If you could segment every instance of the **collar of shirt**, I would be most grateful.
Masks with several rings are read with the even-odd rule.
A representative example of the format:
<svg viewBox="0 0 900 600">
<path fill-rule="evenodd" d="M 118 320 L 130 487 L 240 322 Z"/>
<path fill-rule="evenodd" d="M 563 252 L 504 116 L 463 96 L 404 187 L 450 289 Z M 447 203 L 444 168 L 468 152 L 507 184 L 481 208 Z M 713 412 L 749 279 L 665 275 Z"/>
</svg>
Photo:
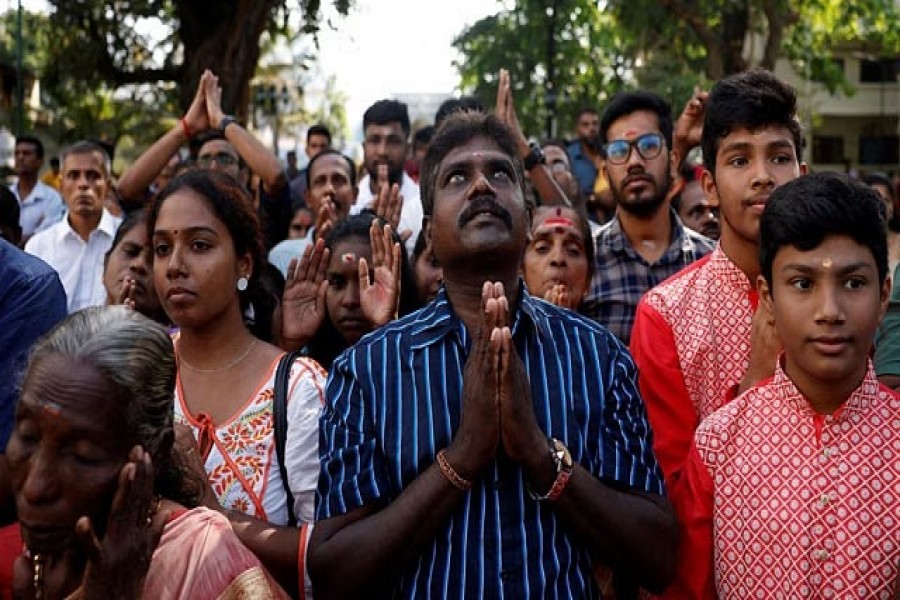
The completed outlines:
<svg viewBox="0 0 900 600">
<path fill-rule="evenodd" d="M 871 360 L 867 360 L 867 368 L 865 376 L 860 384 L 850 395 L 844 404 L 830 416 L 834 422 L 840 422 L 851 417 L 855 414 L 867 410 L 876 401 L 879 388 L 879 384 Z M 772 379 L 772 385 L 779 395 L 787 401 L 793 409 L 816 418 L 824 418 L 813 410 L 808 401 L 785 372 L 783 366 L 785 358 L 783 352 L 778 359 L 775 373 Z"/>
<path fill-rule="evenodd" d="M 21 205 L 31 204 L 44 201 L 52 200 L 58 193 L 55 189 L 49 186 L 38 179 L 35 184 L 30 193 L 24 198 L 20 197 L 18 189 L 18 181 L 10 185 L 9 188 L 19 201 Z"/>
<path fill-rule="evenodd" d="M 467 345 L 468 334 L 464 324 L 454 311 L 444 286 L 441 286 L 435 299 L 423 309 L 419 324 L 411 330 L 411 342 L 413 348 L 421 348 L 435 343 L 451 332 L 456 335 L 458 344 Z M 512 324 L 511 331 L 514 336 L 522 329 L 535 329 L 543 338 L 551 335 L 547 314 L 542 309 L 539 301 L 529 294 L 524 282 L 519 280 L 519 304 L 512 312 Z"/>
<path fill-rule="evenodd" d="M 112 215 L 104 208 L 102 212 L 101 219 L 97 227 L 94 231 L 98 231 L 106 235 L 111 239 L 115 236 L 116 231 L 121 221 L 121 219 Z M 66 236 L 73 236 L 80 239 L 79 234 L 72 228 L 67 215 L 62 222 L 63 226 L 58 228 L 56 241 L 61 242 Z"/>
<path fill-rule="evenodd" d="M 636 259 L 644 260 L 633 248 L 621 228 L 621 223 L 616 214 L 608 223 L 602 226 L 597 237 L 598 243 L 606 246 L 611 251 L 617 253 L 626 253 Z M 694 240 L 686 234 L 686 230 L 674 210 L 669 210 L 672 229 L 672 238 L 666 251 L 657 262 L 668 262 L 679 258 L 685 253 L 694 253 Z"/>
</svg>

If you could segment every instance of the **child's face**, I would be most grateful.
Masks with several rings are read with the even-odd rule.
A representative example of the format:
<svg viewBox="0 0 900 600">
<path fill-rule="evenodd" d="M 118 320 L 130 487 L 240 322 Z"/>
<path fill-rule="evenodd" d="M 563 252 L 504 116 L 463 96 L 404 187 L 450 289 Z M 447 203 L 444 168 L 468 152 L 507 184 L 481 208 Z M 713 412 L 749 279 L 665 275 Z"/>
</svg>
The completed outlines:
<svg viewBox="0 0 900 600">
<path fill-rule="evenodd" d="M 758 244 L 760 217 L 771 194 L 779 186 L 806 173 L 806 165 L 799 163 L 791 132 L 785 126 L 770 125 L 753 132 L 739 127 L 720 140 L 716 154 L 715 177 L 707 171 L 703 176 L 703 187 L 712 205 L 718 204 L 720 209 L 721 240 L 726 243 L 742 240 L 754 245 Z"/>
<path fill-rule="evenodd" d="M 777 251 L 773 263 L 771 288 L 759 277 L 760 295 L 765 307 L 774 318 L 776 331 L 784 347 L 786 372 L 800 390 L 822 389 L 823 384 L 851 390 L 858 386 L 866 371 L 866 361 L 873 343 L 875 331 L 885 313 L 890 289 L 890 277 L 880 284 L 875 259 L 870 250 L 847 236 L 828 236 L 817 248 L 804 252 L 792 246 L 784 246 Z"/>
</svg>

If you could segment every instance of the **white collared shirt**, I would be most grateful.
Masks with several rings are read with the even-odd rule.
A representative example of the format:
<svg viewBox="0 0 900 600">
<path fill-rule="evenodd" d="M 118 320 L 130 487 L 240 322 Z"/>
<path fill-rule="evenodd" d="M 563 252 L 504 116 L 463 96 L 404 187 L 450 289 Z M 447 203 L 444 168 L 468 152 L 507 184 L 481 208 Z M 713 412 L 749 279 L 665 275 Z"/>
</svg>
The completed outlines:
<svg viewBox="0 0 900 600">
<path fill-rule="evenodd" d="M 398 234 L 408 229 L 413 233 L 406 242 L 407 256 L 412 257 L 415 244 L 422 227 L 423 211 L 420 195 L 419 186 L 404 172 L 400 191 L 403 201 L 399 223 L 399 229 Z M 365 175 L 359 183 L 359 190 L 356 202 L 350 209 L 350 214 L 357 214 L 366 208 L 370 208 L 373 202 L 374 196 L 371 191 L 369 175 Z"/>
<path fill-rule="evenodd" d="M 67 296 L 67 309 L 70 314 L 82 308 L 90 306 L 103 305 L 106 300 L 106 292 L 103 282 L 104 256 L 111 246 L 113 238 L 121 220 L 104 209 L 98 227 L 91 232 L 86 243 L 72 228 L 68 218 L 33 236 L 25 245 L 25 251 L 43 260 L 57 271 Z"/>
<path fill-rule="evenodd" d="M 47 229 L 61 220 L 65 211 L 64 204 L 58 191 L 38 180 L 28 196 L 23 199 L 19 195 L 18 182 L 11 184 L 9 188 L 19 201 L 20 209 L 20 225 L 22 229 L 22 235 L 27 238 L 37 232 Z"/>
</svg>

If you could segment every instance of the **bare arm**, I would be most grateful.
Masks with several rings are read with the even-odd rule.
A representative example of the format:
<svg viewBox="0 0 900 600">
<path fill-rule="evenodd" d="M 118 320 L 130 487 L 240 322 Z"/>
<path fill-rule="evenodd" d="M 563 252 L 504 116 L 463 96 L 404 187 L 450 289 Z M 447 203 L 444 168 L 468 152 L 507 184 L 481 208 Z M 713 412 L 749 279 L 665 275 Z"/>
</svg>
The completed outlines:
<svg viewBox="0 0 900 600">
<path fill-rule="evenodd" d="M 181 121 L 177 123 L 148 149 L 140 155 L 130 168 L 123 173 L 118 183 L 118 191 L 122 198 L 131 202 L 143 202 L 147 190 L 175 153 L 189 140 L 187 131 L 193 136 L 209 128 L 209 122 L 206 111 L 206 104 L 204 88 L 205 81 L 213 75 L 207 70 L 201 77 L 197 91 L 191 105 Z"/>
<path fill-rule="evenodd" d="M 246 163 L 253 172 L 259 176 L 265 187 L 266 192 L 271 195 L 278 194 L 287 184 L 287 179 L 277 157 L 269 150 L 252 134 L 235 122 L 227 126 L 223 132 L 224 136 Z M 214 76 L 201 82 L 205 87 L 206 108 L 210 123 L 210 128 L 219 129 L 224 115 L 220 105 L 221 89 L 218 85 L 218 78 Z"/>
</svg>

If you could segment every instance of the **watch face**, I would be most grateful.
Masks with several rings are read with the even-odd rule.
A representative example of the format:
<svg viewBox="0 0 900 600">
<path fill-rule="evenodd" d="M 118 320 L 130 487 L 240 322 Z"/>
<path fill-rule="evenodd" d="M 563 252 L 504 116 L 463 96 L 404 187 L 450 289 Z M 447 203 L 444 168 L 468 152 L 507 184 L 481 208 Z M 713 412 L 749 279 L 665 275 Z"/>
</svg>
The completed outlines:
<svg viewBox="0 0 900 600">
<path fill-rule="evenodd" d="M 560 440 L 553 438 L 552 442 L 554 453 L 563 466 L 564 469 L 571 469 L 573 466 L 573 461 L 570 453 L 568 449 Z"/>
</svg>

